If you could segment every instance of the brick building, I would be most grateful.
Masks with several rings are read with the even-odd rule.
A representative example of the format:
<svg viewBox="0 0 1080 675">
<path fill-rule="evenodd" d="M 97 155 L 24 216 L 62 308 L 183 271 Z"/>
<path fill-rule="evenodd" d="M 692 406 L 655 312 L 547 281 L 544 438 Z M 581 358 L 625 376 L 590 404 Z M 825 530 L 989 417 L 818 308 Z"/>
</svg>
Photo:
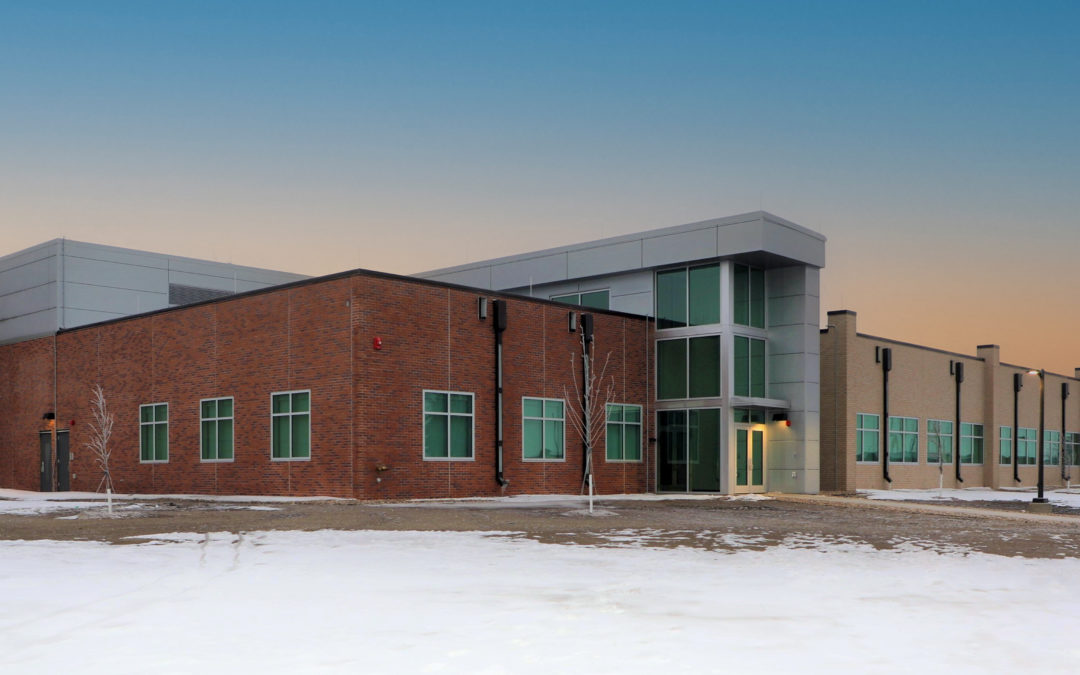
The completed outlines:
<svg viewBox="0 0 1080 675">
<path fill-rule="evenodd" d="M 759 211 L 468 264 L 409 277 L 358 271 L 306 281 L 268 271 L 59 240 L 0 258 L 0 344 L 0 403 L 9 414 L 0 418 L 0 486 L 43 490 L 96 489 L 100 476 L 85 448 L 91 387 L 100 383 L 117 418 L 112 474 L 122 492 L 244 493 L 381 497 L 433 497 L 581 491 L 585 454 L 571 424 L 582 384 L 580 330 L 568 322 L 592 315 L 594 365 L 607 363 L 612 386 L 596 428 L 595 487 L 600 492 L 817 492 L 819 483 L 819 276 L 825 260 L 825 237 L 789 221 Z M 503 415 L 498 424 L 494 299 L 506 304 L 507 330 L 502 333 Z M 501 474 L 497 470 L 499 428 L 503 431 Z M 492 312 L 480 319 L 483 298 Z"/>
<path fill-rule="evenodd" d="M 560 304 L 406 277 L 355 271 L 107 321 L 0 346 L 0 369 L 6 384 L 0 391 L 0 486 L 34 490 L 96 490 L 102 474 L 85 444 L 89 436 L 91 387 L 99 383 L 116 418 L 111 469 L 118 491 L 150 493 L 321 495 L 358 498 L 449 497 L 529 493 L 577 493 L 582 487 L 584 451 L 568 417 L 580 406 L 582 356 L 581 325 L 570 331 L 570 313 L 580 323 L 582 313 Z M 644 317 L 591 309 L 594 360 L 608 360 L 610 394 L 606 428 L 594 453 L 596 490 L 602 494 L 652 490 L 647 440 L 651 435 L 647 381 L 651 351 L 651 322 Z M 502 343 L 503 450 L 498 450 L 496 313 L 506 312 Z"/>
<path fill-rule="evenodd" d="M 955 353 L 859 333 L 855 311 L 829 311 L 828 324 L 820 334 L 822 415 L 821 438 L 822 492 L 850 492 L 857 489 L 1003 487 L 1031 487 L 1037 484 L 1040 417 L 1040 387 L 1042 383 L 1044 485 L 1055 488 L 1080 479 L 1080 368 L 1072 375 L 1036 372 L 1032 368 L 1001 362 L 999 345 L 979 345 L 975 355 Z"/>
</svg>

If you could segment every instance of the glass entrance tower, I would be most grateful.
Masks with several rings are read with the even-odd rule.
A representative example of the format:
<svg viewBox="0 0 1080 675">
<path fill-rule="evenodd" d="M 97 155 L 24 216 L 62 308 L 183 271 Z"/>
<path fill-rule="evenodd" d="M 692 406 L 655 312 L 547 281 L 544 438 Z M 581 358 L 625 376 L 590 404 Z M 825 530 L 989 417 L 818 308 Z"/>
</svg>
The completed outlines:
<svg viewBox="0 0 1080 675">
<path fill-rule="evenodd" d="M 759 491 L 817 493 L 819 482 L 819 273 L 825 262 L 824 236 L 766 212 L 754 212 L 474 263 L 418 275 L 437 280 L 517 293 L 584 306 L 647 315 L 656 319 L 651 372 L 653 395 L 645 414 L 652 416 L 655 444 L 650 446 L 657 491 L 737 493 Z"/>
</svg>

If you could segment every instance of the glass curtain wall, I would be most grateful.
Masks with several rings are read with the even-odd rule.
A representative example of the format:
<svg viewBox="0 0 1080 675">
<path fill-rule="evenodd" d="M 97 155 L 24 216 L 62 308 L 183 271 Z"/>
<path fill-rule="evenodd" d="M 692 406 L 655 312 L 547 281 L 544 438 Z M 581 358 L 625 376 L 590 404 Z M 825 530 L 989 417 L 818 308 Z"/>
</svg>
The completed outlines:
<svg viewBox="0 0 1080 675">
<path fill-rule="evenodd" d="M 658 412 L 658 490 L 663 491 L 689 491 L 716 492 L 720 491 L 721 409 L 717 408 L 684 410 L 663 410 Z"/>
</svg>

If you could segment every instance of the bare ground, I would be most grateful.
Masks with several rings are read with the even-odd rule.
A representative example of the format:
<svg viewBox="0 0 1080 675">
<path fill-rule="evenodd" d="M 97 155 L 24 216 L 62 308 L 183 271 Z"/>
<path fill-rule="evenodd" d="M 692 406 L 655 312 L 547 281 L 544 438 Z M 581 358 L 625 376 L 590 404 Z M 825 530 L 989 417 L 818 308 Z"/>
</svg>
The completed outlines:
<svg viewBox="0 0 1080 675">
<path fill-rule="evenodd" d="M 0 515 L 0 539 L 99 540 L 118 544 L 139 542 L 141 536 L 172 532 L 242 532 L 268 530 L 444 530 L 505 532 L 551 543 L 571 543 L 604 546 L 640 545 L 668 547 L 687 546 L 717 550 L 762 549 L 777 545 L 816 547 L 822 542 L 870 545 L 878 549 L 919 548 L 934 550 L 968 550 L 1001 555 L 1040 558 L 1077 557 L 1080 553 L 1080 515 L 1033 516 L 1020 512 L 1021 506 L 998 503 L 965 503 L 961 506 L 873 502 L 861 499 L 783 496 L 772 500 L 750 501 L 728 499 L 639 501 L 598 499 L 598 516 L 585 513 L 578 502 L 506 506 L 491 502 L 417 503 L 401 504 L 340 501 L 263 504 L 268 510 L 250 510 L 250 506 L 195 500 L 149 500 L 121 510 L 116 518 L 104 516 L 103 509 L 59 511 L 38 515 Z"/>
</svg>

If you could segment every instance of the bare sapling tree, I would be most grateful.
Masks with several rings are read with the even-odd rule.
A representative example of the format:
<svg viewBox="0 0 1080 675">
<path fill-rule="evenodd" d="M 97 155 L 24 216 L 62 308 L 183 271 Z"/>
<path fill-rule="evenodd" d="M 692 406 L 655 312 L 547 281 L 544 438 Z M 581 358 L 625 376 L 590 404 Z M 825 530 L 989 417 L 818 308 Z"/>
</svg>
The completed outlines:
<svg viewBox="0 0 1080 675">
<path fill-rule="evenodd" d="M 593 450 L 605 432 L 607 404 L 614 402 L 614 377 L 606 375 L 611 355 L 608 351 L 603 363 L 599 368 L 595 367 L 591 354 L 591 342 L 586 339 L 585 330 L 581 335 L 583 375 L 582 380 L 584 391 L 579 387 L 577 374 L 572 378 L 575 396 L 571 397 L 564 386 L 564 396 L 568 401 L 566 416 L 576 437 L 580 438 L 585 448 L 584 472 L 581 493 L 588 489 L 589 501 L 589 513 L 593 512 L 594 476 Z M 577 360 L 575 354 L 570 355 L 572 373 L 575 369 Z"/>
<path fill-rule="evenodd" d="M 97 466 L 102 472 L 102 477 L 95 491 L 99 491 L 104 487 L 108 496 L 108 513 L 112 514 L 112 502 L 113 482 L 109 466 L 111 452 L 110 441 L 115 419 L 115 415 L 109 412 L 105 396 L 100 385 L 94 385 L 90 401 L 91 409 L 90 436 L 85 445 L 91 452 Z"/>
<path fill-rule="evenodd" d="M 935 446 L 937 451 L 937 460 L 939 472 L 939 496 L 943 495 L 943 480 L 945 461 L 945 454 L 948 449 L 951 449 L 951 435 L 946 435 L 942 429 L 942 424 L 940 421 L 930 420 L 927 423 L 928 439 L 928 454 L 931 446 Z"/>
</svg>

